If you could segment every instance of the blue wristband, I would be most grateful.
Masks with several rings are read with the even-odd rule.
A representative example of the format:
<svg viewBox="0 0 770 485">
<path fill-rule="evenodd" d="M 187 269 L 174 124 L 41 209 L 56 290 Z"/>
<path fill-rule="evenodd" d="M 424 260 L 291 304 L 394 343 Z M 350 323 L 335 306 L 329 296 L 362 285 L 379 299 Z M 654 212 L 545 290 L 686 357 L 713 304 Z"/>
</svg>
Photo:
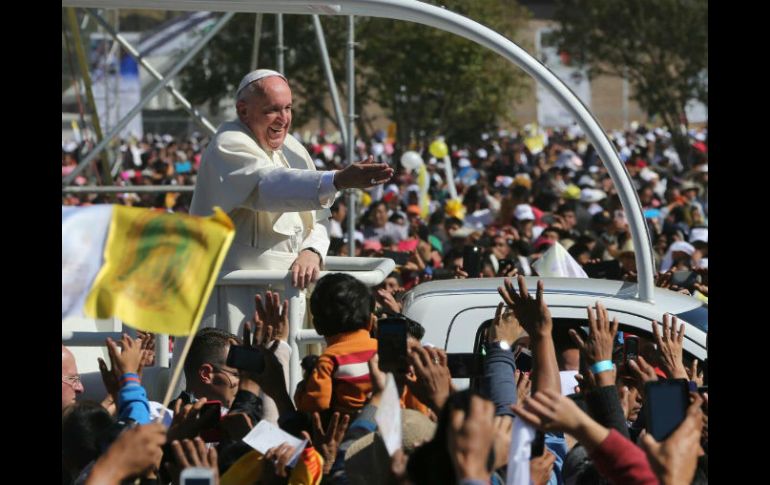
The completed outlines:
<svg viewBox="0 0 770 485">
<path fill-rule="evenodd" d="M 589 367 L 590 371 L 594 374 L 598 374 L 607 371 L 614 370 L 614 363 L 610 360 L 606 360 L 597 362 Z"/>
</svg>

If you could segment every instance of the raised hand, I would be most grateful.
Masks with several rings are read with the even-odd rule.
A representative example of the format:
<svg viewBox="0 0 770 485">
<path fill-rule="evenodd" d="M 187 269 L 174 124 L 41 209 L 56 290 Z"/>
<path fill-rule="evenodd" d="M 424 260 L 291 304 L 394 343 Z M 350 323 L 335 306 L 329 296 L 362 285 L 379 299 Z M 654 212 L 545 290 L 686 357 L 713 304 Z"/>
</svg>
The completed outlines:
<svg viewBox="0 0 770 485">
<path fill-rule="evenodd" d="M 154 423 L 127 429 L 119 435 L 106 451 L 96 462 L 86 481 L 86 485 L 95 485 L 103 483 L 121 483 L 125 478 L 140 476 L 157 467 L 162 455 L 162 445 L 166 443 L 166 430 L 162 424 Z"/>
<path fill-rule="evenodd" d="M 504 286 L 497 289 L 507 305 L 512 309 L 517 319 L 532 338 L 546 335 L 550 336 L 553 326 L 550 312 L 543 298 L 543 284 L 542 280 L 538 280 L 535 300 L 531 298 L 528 292 L 524 276 L 518 276 L 519 293 L 514 290 L 512 281 L 507 278 L 504 281 Z"/>
<path fill-rule="evenodd" d="M 143 356 L 142 349 L 142 338 L 133 339 L 124 333 L 120 341 L 122 352 L 118 350 L 118 345 L 109 336 L 106 340 L 108 351 L 113 368 L 112 370 L 119 376 L 129 373 L 133 373 L 137 374 L 141 369 Z"/>
<path fill-rule="evenodd" d="M 526 398 L 530 396 L 532 383 L 530 378 L 529 373 L 523 372 L 516 368 L 515 373 L 515 377 L 517 389 L 517 403 L 522 403 Z"/>
<path fill-rule="evenodd" d="M 410 391 L 422 402 L 429 406 L 434 412 L 438 414 L 451 393 L 451 375 L 447 363 L 447 357 L 445 351 L 435 348 L 415 347 L 407 355 L 408 362 L 413 366 L 416 377 L 414 381 L 407 379 L 407 385 Z"/>
<path fill-rule="evenodd" d="M 207 451 L 205 442 L 197 436 L 194 440 L 186 439 L 180 441 L 176 440 L 171 443 L 171 447 L 176 461 L 176 467 L 170 461 L 167 465 L 175 483 L 179 483 L 179 475 L 184 469 L 192 467 L 203 468 L 208 468 L 213 471 L 215 479 L 215 485 L 219 485 L 218 458 L 216 448 L 212 446 Z"/>
<path fill-rule="evenodd" d="M 350 422 L 350 415 L 346 414 L 340 419 L 340 413 L 336 412 L 333 414 L 326 431 L 322 428 L 320 414 L 317 412 L 313 412 L 313 445 L 321 454 L 324 460 L 323 474 L 326 475 L 330 472 L 335 460 L 339 446 L 342 442 Z"/>
<path fill-rule="evenodd" d="M 578 346 L 589 365 L 606 360 L 612 360 L 612 355 L 614 342 L 618 329 L 618 322 L 616 317 L 610 322 L 607 310 L 601 303 L 597 302 L 595 306 L 595 311 L 589 306 L 587 310 L 590 333 L 584 342 L 574 329 L 569 330 L 570 337 Z"/>
<path fill-rule="evenodd" d="M 545 451 L 543 455 L 530 459 L 530 479 L 532 484 L 537 485 L 544 485 L 548 484 L 551 476 L 556 458 L 551 452 Z"/>
<path fill-rule="evenodd" d="M 654 472 L 663 484 L 690 484 L 695 474 L 700 447 L 701 431 L 703 424 L 703 414 L 701 410 L 703 399 L 695 393 L 691 393 L 692 402 L 688 409 L 685 419 L 673 433 L 664 442 L 658 442 L 648 433 L 642 435 L 641 446 L 647 455 L 648 460 Z"/>
<path fill-rule="evenodd" d="M 677 318 L 667 314 L 663 314 L 662 335 L 658 328 L 657 320 L 652 322 L 652 332 L 662 356 L 662 362 L 665 372 L 671 378 L 680 379 L 687 379 L 687 373 L 682 360 L 683 352 L 683 343 L 685 332 L 685 323 L 681 324 L 678 333 L 676 330 Z"/>
<path fill-rule="evenodd" d="M 255 295 L 255 312 L 253 318 L 249 323 L 249 333 L 244 333 L 244 344 L 256 347 L 266 347 L 275 339 L 286 341 L 288 340 L 289 327 L 288 316 L 288 299 L 284 299 L 281 304 L 279 292 L 267 291 L 264 298 L 260 294 Z M 252 339 L 250 333 L 253 328 L 254 333 Z"/>
<path fill-rule="evenodd" d="M 644 383 L 658 380 L 658 376 L 656 373 L 654 368 L 640 355 L 636 360 L 628 360 L 628 367 L 635 375 L 639 384 L 638 388 L 641 394 L 644 392 Z"/>
<path fill-rule="evenodd" d="M 522 334 L 525 331 L 512 310 L 503 311 L 504 304 L 501 301 L 498 305 L 492 325 L 490 325 L 487 335 L 487 342 L 505 342 L 510 347 Z"/>
<path fill-rule="evenodd" d="M 374 158 L 370 155 L 365 161 L 357 163 L 352 163 L 343 169 L 336 172 L 334 176 L 334 185 L 339 190 L 354 188 L 364 189 L 385 183 L 392 178 L 394 171 L 388 164 L 382 163 L 374 163 Z"/>
<path fill-rule="evenodd" d="M 472 396 L 467 417 L 462 409 L 455 409 L 451 411 L 447 436 L 447 444 L 449 453 L 458 481 L 465 479 L 473 479 L 485 482 L 489 482 L 490 474 L 487 468 L 489 453 L 494 443 L 495 432 L 493 420 L 494 414 L 494 407 L 493 403 L 477 396 Z"/>
</svg>

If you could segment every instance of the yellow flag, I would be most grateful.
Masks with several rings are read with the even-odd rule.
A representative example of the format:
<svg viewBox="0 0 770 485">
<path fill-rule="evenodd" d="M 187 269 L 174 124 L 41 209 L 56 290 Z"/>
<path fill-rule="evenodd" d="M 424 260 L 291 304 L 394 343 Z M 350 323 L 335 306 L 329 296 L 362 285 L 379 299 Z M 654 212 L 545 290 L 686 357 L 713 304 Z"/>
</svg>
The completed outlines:
<svg viewBox="0 0 770 485">
<path fill-rule="evenodd" d="M 116 205 L 113 210 L 104 251 L 104 261 L 85 300 L 84 313 L 93 318 L 117 317 L 138 330 L 176 335 L 190 335 L 196 331 L 220 269 L 234 236 L 234 225 L 228 216 L 217 207 L 213 216 L 205 218 Z"/>
</svg>

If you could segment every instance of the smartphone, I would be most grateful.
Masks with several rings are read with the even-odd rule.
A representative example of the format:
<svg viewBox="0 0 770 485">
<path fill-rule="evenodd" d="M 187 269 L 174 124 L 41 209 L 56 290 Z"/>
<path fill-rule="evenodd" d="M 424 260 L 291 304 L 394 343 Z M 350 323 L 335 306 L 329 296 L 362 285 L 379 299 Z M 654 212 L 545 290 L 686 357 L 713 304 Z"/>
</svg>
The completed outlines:
<svg viewBox="0 0 770 485">
<path fill-rule="evenodd" d="M 544 444 L 545 435 L 542 431 L 537 431 L 534 439 L 531 444 L 531 450 L 530 459 L 534 458 L 539 457 L 543 455 L 545 451 L 545 442 Z"/>
<path fill-rule="evenodd" d="M 407 352 L 407 320 L 402 317 L 390 317 L 378 320 L 377 332 L 379 363 L 380 370 L 384 372 L 404 373 L 408 371 Z"/>
<path fill-rule="evenodd" d="M 481 266 L 481 252 L 478 246 L 465 245 L 463 251 L 463 270 L 467 273 L 469 278 L 476 278 L 480 277 L 482 267 Z"/>
<path fill-rule="evenodd" d="M 253 427 L 251 420 L 246 414 L 240 412 L 227 414 L 221 418 L 220 427 L 225 435 L 231 440 L 240 441 L 250 432 Z"/>
<path fill-rule="evenodd" d="M 231 345 L 227 358 L 226 363 L 229 366 L 240 370 L 244 370 L 256 374 L 260 374 L 264 371 L 265 365 L 265 358 L 260 349 L 251 347 Z"/>
<path fill-rule="evenodd" d="M 644 406 L 647 429 L 657 441 L 663 441 L 671 435 L 685 418 L 687 409 L 689 405 L 689 382 L 684 379 L 669 379 L 649 382 L 645 383 L 645 399 Z"/>
<path fill-rule="evenodd" d="M 410 254 L 406 252 L 393 251 L 389 250 L 383 250 L 383 257 L 393 259 L 397 266 L 404 266 L 408 262 Z"/>
<path fill-rule="evenodd" d="M 451 377 L 454 378 L 469 378 L 483 375 L 482 367 L 476 354 L 470 353 L 447 353 L 447 362 Z"/>
<path fill-rule="evenodd" d="M 686 289 L 690 291 L 694 291 L 694 284 L 700 282 L 700 276 L 693 271 L 677 271 L 672 274 L 671 281 L 671 285 L 675 285 Z"/>
<path fill-rule="evenodd" d="M 214 470 L 209 468 L 197 467 L 190 467 L 183 470 L 180 475 L 180 485 L 214 485 L 215 481 Z"/>
<path fill-rule="evenodd" d="M 433 280 L 440 280 L 453 279 L 455 272 L 448 268 L 435 268 L 433 271 Z"/>
<path fill-rule="evenodd" d="M 521 348 L 518 354 L 515 358 L 515 363 L 516 369 L 525 372 L 531 372 L 532 368 L 533 360 L 532 354 L 530 349 L 525 348 Z"/>
<path fill-rule="evenodd" d="M 498 276 L 506 276 L 513 270 L 515 266 L 513 261 L 509 259 L 504 259 L 499 261 L 499 265 Z"/>
<path fill-rule="evenodd" d="M 222 406 L 221 401 L 213 400 L 205 403 L 201 408 L 199 422 L 200 436 L 203 441 L 207 443 L 218 442 L 222 441 L 222 433 L 220 427 L 220 422 L 222 418 L 221 412 Z"/>
<path fill-rule="evenodd" d="M 619 261 L 615 260 L 605 261 L 595 263 L 589 263 L 582 266 L 589 278 L 599 279 L 618 280 L 622 279 L 622 273 Z"/>
<path fill-rule="evenodd" d="M 628 363 L 629 360 L 637 360 L 639 353 L 639 338 L 635 336 L 626 336 L 624 339 L 624 363 Z"/>
</svg>

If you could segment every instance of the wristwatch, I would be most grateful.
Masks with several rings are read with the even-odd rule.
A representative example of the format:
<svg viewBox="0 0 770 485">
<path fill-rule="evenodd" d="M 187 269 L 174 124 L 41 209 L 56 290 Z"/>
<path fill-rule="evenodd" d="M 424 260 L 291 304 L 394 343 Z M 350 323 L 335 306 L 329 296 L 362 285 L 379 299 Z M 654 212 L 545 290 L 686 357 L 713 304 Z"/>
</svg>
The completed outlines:
<svg viewBox="0 0 770 485">
<path fill-rule="evenodd" d="M 319 251 L 314 248 L 310 247 L 305 247 L 307 248 L 303 248 L 300 252 L 305 251 L 310 251 L 318 255 L 320 264 L 323 264 L 323 257 Z"/>
<path fill-rule="evenodd" d="M 511 349 L 511 347 L 507 342 L 503 341 L 497 341 L 495 342 L 488 342 L 487 341 L 486 346 L 488 350 L 495 349 L 500 349 L 508 351 L 512 350 Z"/>
</svg>

